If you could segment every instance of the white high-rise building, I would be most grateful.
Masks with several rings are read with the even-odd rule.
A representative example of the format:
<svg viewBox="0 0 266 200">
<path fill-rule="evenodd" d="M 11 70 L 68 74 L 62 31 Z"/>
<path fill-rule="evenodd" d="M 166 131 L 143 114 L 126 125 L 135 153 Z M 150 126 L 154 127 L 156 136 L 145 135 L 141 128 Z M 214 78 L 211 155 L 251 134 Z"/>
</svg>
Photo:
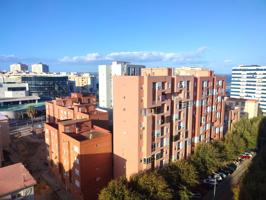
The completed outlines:
<svg viewBox="0 0 266 200">
<path fill-rule="evenodd" d="M 37 63 L 39 64 L 33 64 L 32 67 L 32 72 L 39 73 L 37 74 L 42 73 L 48 73 L 49 71 L 49 66 L 45 64 L 41 63 Z"/>
<path fill-rule="evenodd" d="M 17 72 L 28 71 L 28 65 L 20 63 L 15 63 L 17 64 L 11 64 L 10 67 L 10 72 Z"/>
<path fill-rule="evenodd" d="M 235 98 L 252 99 L 256 99 L 259 103 L 259 107 L 262 111 L 264 116 L 265 114 L 266 116 L 266 66 L 252 65 L 241 65 L 237 67 L 233 67 L 232 72 L 231 90 L 230 97 Z"/>
<path fill-rule="evenodd" d="M 115 75 L 119 76 L 123 75 L 136 76 L 141 75 L 141 68 L 142 68 L 146 67 L 142 65 L 136 65 L 128 63 L 130 62 L 117 61 L 113 61 L 111 65 L 99 65 L 98 69 L 99 77 L 99 103 L 100 107 L 106 108 L 110 108 L 111 109 L 113 105 L 112 99 L 113 93 L 113 86 L 112 88 L 113 82 L 113 76 Z"/>
</svg>

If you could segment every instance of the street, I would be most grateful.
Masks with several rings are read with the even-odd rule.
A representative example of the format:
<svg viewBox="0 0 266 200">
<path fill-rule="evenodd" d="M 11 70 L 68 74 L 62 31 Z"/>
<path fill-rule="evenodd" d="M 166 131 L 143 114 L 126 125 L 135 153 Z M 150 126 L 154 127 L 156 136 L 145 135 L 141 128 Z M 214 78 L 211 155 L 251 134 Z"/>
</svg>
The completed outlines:
<svg viewBox="0 0 266 200">
<path fill-rule="evenodd" d="M 238 184 L 248 168 L 251 163 L 251 160 L 253 159 L 246 159 L 248 160 L 244 160 L 238 167 L 235 172 L 228 177 L 221 183 L 217 186 L 216 191 L 215 198 L 213 198 L 213 190 L 211 190 L 205 195 L 203 199 L 206 200 L 214 200 L 212 199 L 219 200 L 229 200 L 233 199 L 233 194 L 231 190 L 234 185 Z"/>
</svg>

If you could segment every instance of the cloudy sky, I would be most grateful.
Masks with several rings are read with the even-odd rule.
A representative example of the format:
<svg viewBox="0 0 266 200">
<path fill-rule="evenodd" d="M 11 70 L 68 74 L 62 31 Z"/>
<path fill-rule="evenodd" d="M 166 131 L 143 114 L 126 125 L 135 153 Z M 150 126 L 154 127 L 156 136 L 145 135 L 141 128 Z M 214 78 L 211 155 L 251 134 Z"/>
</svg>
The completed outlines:
<svg viewBox="0 0 266 200">
<path fill-rule="evenodd" d="M 219 73 L 230 73 L 232 67 L 241 64 L 266 64 L 266 23 L 266 0 L 225 0 L 221 1 L 205 0 L 155 0 L 127 0 L 92 0 L 88 1 L 30 0 L 0 0 L 0 70 L 7 70 L 10 63 L 20 62 L 30 64 L 37 62 L 47 63 L 52 71 L 97 71 L 98 64 L 109 63 L 114 60 L 121 60 L 153 67 L 164 66 L 174 67 L 183 66 L 202 66 L 210 68 Z"/>
</svg>

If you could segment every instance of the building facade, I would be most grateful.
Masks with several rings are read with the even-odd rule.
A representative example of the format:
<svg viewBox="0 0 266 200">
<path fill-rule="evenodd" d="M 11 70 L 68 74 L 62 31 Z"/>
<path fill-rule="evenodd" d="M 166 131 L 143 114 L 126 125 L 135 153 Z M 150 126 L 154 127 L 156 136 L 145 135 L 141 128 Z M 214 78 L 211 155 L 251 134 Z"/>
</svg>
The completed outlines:
<svg viewBox="0 0 266 200">
<path fill-rule="evenodd" d="M 39 63 L 37 64 L 32 64 L 31 68 L 32 66 L 32 72 L 39 74 L 44 73 L 48 73 L 49 71 L 49 66 L 47 64 Z"/>
<path fill-rule="evenodd" d="M 232 70 L 232 75 L 231 90 L 230 97 L 235 98 L 250 99 L 254 99 L 258 101 L 259 103 L 259 107 L 264 115 L 266 115 L 266 66 L 252 65 L 239 65 L 241 66 L 233 67 Z"/>
<path fill-rule="evenodd" d="M 205 142 L 223 137 L 224 104 L 225 84 L 224 77 L 215 76 L 212 71 L 200 69 L 194 70 L 193 68 L 174 71 L 168 68 L 147 68 L 142 70 L 141 76 L 114 76 L 114 134 L 113 138 L 114 170 L 114 177 L 125 175 L 129 178 L 131 175 L 143 170 L 152 169 L 166 164 L 172 161 L 187 158 L 191 153 L 199 142 Z"/>
<path fill-rule="evenodd" d="M 77 74 L 72 74 L 74 73 L 68 75 L 69 82 L 70 81 L 74 83 L 73 92 L 84 93 L 97 93 L 97 81 L 96 76 L 89 73 Z"/>
<path fill-rule="evenodd" d="M 80 94 L 74 93 L 69 97 L 55 100 L 46 103 L 46 117 L 47 121 L 45 125 L 45 140 L 47 145 L 49 165 L 53 173 L 64 186 L 69 191 L 74 195 L 76 199 L 83 199 L 87 200 L 96 199 L 98 194 L 103 187 L 105 187 L 112 177 L 112 138 L 111 133 L 107 130 L 105 125 L 108 121 L 108 113 L 96 108 L 96 97 L 92 95 L 84 96 Z"/>
<path fill-rule="evenodd" d="M 35 180 L 24 166 L 22 163 L 17 163 L 15 164 L 0 168 L 0 186 L 1 184 L 0 191 L 0 200 L 34 200 L 34 185 L 36 185 L 36 181 Z"/>
<path fill-rule="evenodd" d="M 99 103 L 100 107 L 105 108 L 110 108 L 110 110 L 113 106 L 113 77 L 114 75 L 118 76 L 120 75 L 137 76 L 141 74 L 141 68 L 142 68 L 146 67 L 142 65 L 134 65 L 127 62 L 118 61 L 114 61 L 111 65 L 99 65 L 98 69 L 99 79 Z"/>
<path fill-rule="evenodd" d="M 57 97 L 68 96 L 69 94 L 68 82 L 68 78 L 67 76 L 53 75 L 35 75 L 31 74 L 33 75 L 24 75 L 20 76 L 21 82 L 26 83 L 28 83 L 29 89 L 29 94 L 32 96 L 38 96 L 42 99 L 45 100 L 54 99 Z"/>
<path fill-rule="evenodd" d="M 227 131 L 231 131 L 233 129 L 233 125 L 237 122 L 240 121 L 240 107 L 230 105 L 226 104 L 225 106 L 225 110 L 224 125 L 224 134 L 228 133 L 227 132 Z"/>
<path fill-rule="evenodd" d="M 9 129 L 9 125 L 8 118 L 5 116 L 1 114 L 0 115 L 0 168 L 2 165 L 3 160 L 4 162 L 4 150 L 8 151 L 9 150 L 10 142 Z"/>
<path fill-rule="evenodd" d="M 18 64 L 11 64 L 10 67 L 10 72 L 20 72 L 25 71 L 23 72 L 28 71 L 28 65 L 20 63 L 16 63 Z"/>
<path fill-rule="evenodd" d="M 240 117 L 246 117 L 250 119 L 258 116 L 259 112 L 259 104 L 257 100 L 253 99 L 234 98 L 233 98 L 227 97 L 225 99 L 225 104 L 230 107 L 239 107 L 240 109 Z"/>
</svg>

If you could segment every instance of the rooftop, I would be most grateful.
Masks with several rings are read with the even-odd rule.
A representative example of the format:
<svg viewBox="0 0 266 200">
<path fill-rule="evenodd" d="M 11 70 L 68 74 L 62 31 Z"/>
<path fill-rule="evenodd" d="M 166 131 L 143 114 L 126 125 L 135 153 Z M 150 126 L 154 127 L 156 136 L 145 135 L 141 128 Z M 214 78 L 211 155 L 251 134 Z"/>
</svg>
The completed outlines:
<svg viewBox="0 0 266 200">
<path fill-rule="evenodd" d="M 18 191 L 31 186 L 35 185 L 36 183 L 35 179 L 31 176 L 27 169 L 26 169 L 22 163 L 18 163 L 9 166 L 0 168 L 0 197 L 3 196 L 4 196 L 13 192 Z"/>
<path fill-rule="evenodd" d="M 8 102 L 21 101 L 34 100 L 38 100 L 41 98 L 37 96 L 24 96 L 26 97 L 22 97 L 8 98 L 0 98 L 0 103 L 4 102 Z"/>
<path fill-rule="evenodd" d="M 75 139 L 79 141 L 89 140 L 100 137 L 104 135 L 105 135 L 105 133 L 97 131 L 97 130 L 92 129 L 92 130 L 84 132 L 78 134 L 70 133 L 71 134 L 67 133 L 67 135 L 68 135 Z"/>
</svg>

